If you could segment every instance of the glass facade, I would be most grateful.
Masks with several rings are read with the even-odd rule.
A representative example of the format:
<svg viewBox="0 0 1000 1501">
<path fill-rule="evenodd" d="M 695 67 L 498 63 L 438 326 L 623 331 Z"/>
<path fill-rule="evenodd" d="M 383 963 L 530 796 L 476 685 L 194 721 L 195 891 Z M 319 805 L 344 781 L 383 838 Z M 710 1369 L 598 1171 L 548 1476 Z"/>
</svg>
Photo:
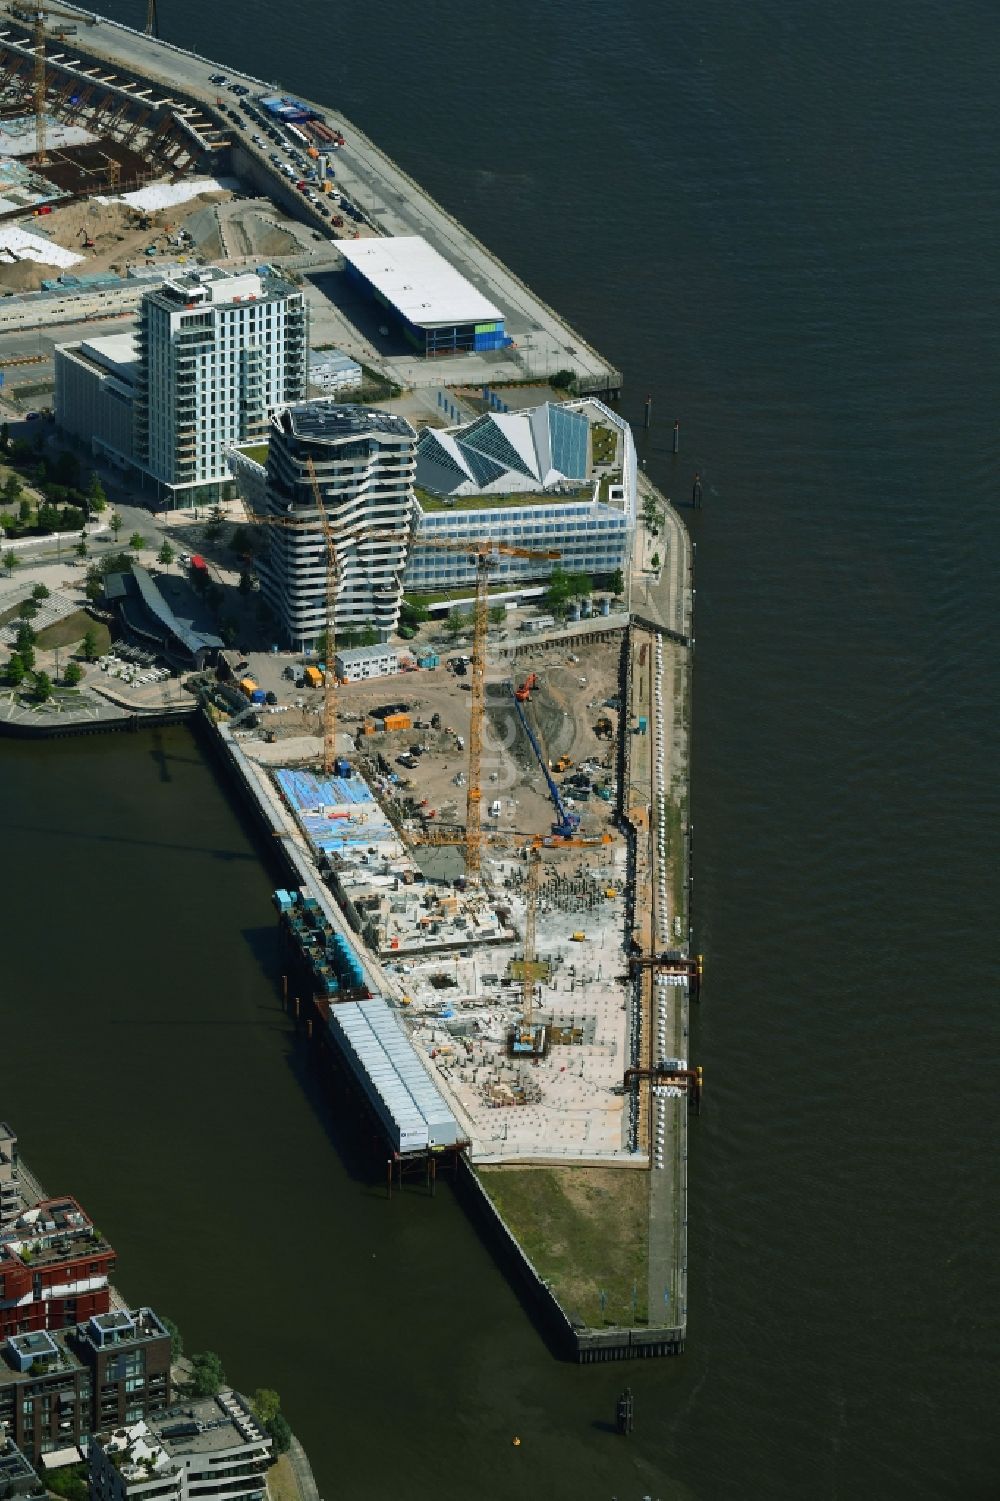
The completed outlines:
<svg viewBox="0 0 1000 1501">
<path fill-rule="evenodd" d="M 475 583 L 475 565 L 464 555 L 421 545 L 421 537 L 438 541 L 487 540 L 530 548 L 559 550 L 559 560 L 541 563 L 499 556 L 490 576 L 494 582 L 516 582 L 546 577 L 556 565 L 568 571 L 604 575 L 626 566 L 630 526 L 624 513 L 611 507 L 589 503 L 554 504 L 550 506 L 487 508 L 463 512 L 423 513 L 407 563 L 404 582 L 405 591 L 432 593 Z"/>
</svg>

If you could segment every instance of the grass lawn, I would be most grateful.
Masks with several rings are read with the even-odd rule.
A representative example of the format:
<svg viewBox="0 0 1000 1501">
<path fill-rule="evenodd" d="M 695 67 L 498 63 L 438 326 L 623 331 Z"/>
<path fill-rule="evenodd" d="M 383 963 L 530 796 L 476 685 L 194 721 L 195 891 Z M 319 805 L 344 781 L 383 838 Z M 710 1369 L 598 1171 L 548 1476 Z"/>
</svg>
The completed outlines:
<svg viewBox="0 0 1000 1501">
<path fill-rule="evenodd" d="M 591 426 L 592 461 L 595 465 L 613 463 L 617 452 L 617 436 L 610 428 L 598 423 Z"/>
<path fill-rule="evenodd" d="M 428 606 L 454 600 L 462 600 L 471 601 L 475 593 L 475 581 L 449 590 L 433 592 L 420 592 L 418 596 L 421 602 Z M 517 582 L 509 581 L 502 584 L 488 585 L 488 595 L 513 594 L 519 586 Z M 536 582 L 530 579 L 522 582 L 528 584 Z M 471 624 L 471 607 L 470 609 L 470 626 Z"/>
<path fill-rule="evenodd" d="M 608 500 L 610 487 L 614 485 L 621 485 L 622 481 L 622 477 L 621 473 L 616 471 L 611 473 L 605 474 L 600 477 L 599 486 L 599 498 L 601 502 L 606 504 Z"/>
<path fill-rule="evenodd" d="M 289 1458 L 286 1454 L 280 1456 L 267 1473 L 267 1488 L 271 1501 L 300 1501 L 300 1490 Z"/>
<path fill-rule="evenodd" d="M 238 451 L 257 463 L 266 466 L 268 454 L 268 443 L 252 445 L 240 447 Z"/>
<path fill-rule="evenodd" d="M 546 1280 L 568 1316 L 592 1327 L 644 1323 L 647 1319 L 648 1249 L 648 1173 L 637 1169 L 570 1167 L 525 1169 L 481 1167 L 477 1170 L 485 1189 L 541 1276 Z M 633 1318 L 633 1287 L 636 1292 L 636 1306 Z"/>
<path fill-rule="evenodd" d="M 15 605 L 0 613 L 0 626 L 5 625 L 19 618 L 19 605 Z"/>
<path fill-rule="evenodd" d="M 468 511 L 498 507 L 529 506 L 541 504 L 588 503 L 592 497 L 589 489 L 570 494 L 563 494 L 539 492 L 521 492 L 506 494 L 469 495 L 446 499 L 432 494 L 421 487 L 414 486 L 414 494 L 422 510 L 428 512 L 451 511 Z M 419 546 L 419 535 L 413 544 Z"/>
<path fill-rule="evenodd" d="M 99 655 L 105 653 L 110 647 L 111 637 L 107 626 L 102 622 L 95 621 L 85 611 L 79 610 L 47 627 L 38 634 L 37 646 L 43 649 L 51 649 L 74 644 L 82 640 L 88 630 L 93 630 L 96 636 Z"/>
</svg>

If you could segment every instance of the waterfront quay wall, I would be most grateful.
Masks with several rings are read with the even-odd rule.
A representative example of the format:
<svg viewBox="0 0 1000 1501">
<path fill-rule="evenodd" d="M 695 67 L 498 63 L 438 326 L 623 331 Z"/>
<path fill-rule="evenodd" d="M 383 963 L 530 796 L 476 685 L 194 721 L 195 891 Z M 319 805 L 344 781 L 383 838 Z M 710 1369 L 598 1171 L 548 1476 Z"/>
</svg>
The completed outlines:
<svg viewBox="0 0 1000 1501">
<path fill-rule="evenodd" d="M 528 1257 L 490 1198 L 472 1164 L 464 1156 L 459 1163 L 456 1179 L 456 1193 L 485 1240 L 501 1261 L 550 1341 L 556 1354 L 581 1364 L 675 1355 L 683 1352 L 685 1332 L 681 1327 L 611 1327 L 598 1329 L 576 1324 L 570 1318 Z"/>
<path fill-rule="evenodd" d="M 596 1329 L 573 1324 L 491 1201 L 473 1167 L 464 1154 L 456 1154 L 455 1191 L 489 1245 L 507 1269 L 560 1357 L 583 1363 L 675 1355 L 683 1352 L 685 1330 L 677 1326 Z M 274 857 L 294 883 L 305 886 L 333 917 L 333 903 L 317 873 L 288 838 L 272 837 L 283 832 L 276 810 L 261 790 L 250 763 L 224 727 L 216 726 L 209 737 L 225 766 L 236 776 L 245 802 L 262 830 L 271 836 Z M 304 1022 L 309 1038 L 318 1043 L 327 1064 L 338 1076 L 334 1094 L 341 1094 L 340 1085 L 350 1082 L 324 1025 L 316 1029 L 315 1022 L 323 1020 L 323 1006 L 310 997 L 305 1007 L 295 1006 L 295 1015 Z M 370 974 L 370 985 L 378 994 L 386 987 L 378 974 Z M 350 937 L 350 929 L 339 912 L 334 920 Z"/>
<path fill-rule="evenodd" d="M 500 305 L 528 327 L 545 333 L 554 362 L 549 374 L 562 367 L 574 369 L 579 394 L 620 394 L 622 375 L 490 250 L 387 155 L 359 127 L 330 105 L 306 99 L 323 117 L 333 118 L 349 138 L 337 154 L 337 181 L 373 227 L 383 235 L 423 234 L 455 265 L 478 284 L 485 279 Z M 73 38 L 72 54 L 167 91 L 171 101 L 184 101 L 212 120 L 215 134 L 227 144 L 217 154 L 220 159 L 231 151 L 230 160 L 244 169 L 253 156 L 214 103 L 218 90 L 208 84 L 204 69 L 218 67 L 264 93 L 273 93 L 280 85 L 235 71 L 231 67 L 99 15 L 98 25 Z M 299 196 L 291 195 L 287 183 L 269 171 L 266 155 L 261 155 L 252 180 L 282 202 L 294 205 L 296 216 L 329 232 L 329 222 L 316 218 Z M 454 366 L 456 380 L 462 377 L 460 360 Z M 83 16 L 93 13 L 76 7 Z"/>
<path fill-rule="evenodd" d="M 95 719 L 61 715 L 58 719 L 36 722 L 20 719 L 0 719 L 0 738 L 32 740 L 47 740 L 115 733 L 136 733 L 145 728 L 185 723 L 191 720 L 196 710 L 196 705 L 182 705 L 170 709 L 142 711 L 123 711 L 119 714 Z"/>
</svg>

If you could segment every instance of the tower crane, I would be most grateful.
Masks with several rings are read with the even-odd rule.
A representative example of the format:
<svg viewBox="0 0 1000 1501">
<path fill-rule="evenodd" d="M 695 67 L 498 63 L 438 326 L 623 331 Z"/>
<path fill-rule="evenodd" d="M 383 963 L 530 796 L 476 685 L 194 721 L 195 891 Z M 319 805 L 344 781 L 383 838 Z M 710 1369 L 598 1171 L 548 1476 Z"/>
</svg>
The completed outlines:
<svg viewBox="0 0 1000 1501">
<path fill-rule="evenodd" d="M 323 538 L 325 557 L 325 606 L 326 664 L 323 693 L 323 765 L 325 776 L 332 774 L 336 757 L 336 704 L 337 682 L 334 664 L 336 645 L 336 604 L 340 578 L 339 561 L 333 532 L 312 458 L 305 461 Z M 301 532 L 317 530 L 314 519 L 290 515 L 258 515 L 247 510 L 252 525 L 275 526 Z M 375 531 L 364 534 L 364 541 L 399 541 L 398 531 Z"/>
<path fill-rule="evenodd" d="M 465 542 L 437 540 L 416 536 L 414 546 L 464 553 L 475 561 L 476 581 L 473 624 L 468 784 L 467 789 L 465 851 L 466 875 L 470 881 L 478 882 L 481 870 L 482 829 L 481 824 L 481 777 L 482 735 L 485 710 L 485 656 L 488 619 L 488 575 L 500 555 L 532 561 L 551 561 L 560 558 L 559 550 L 534 550 L 486 540 Z"/>
<path fill-rule="evenodd" d="M 33 83 L 33 104 L 35 116 L 36 136 L 35 165 L 42 166 L 47 164 L 45 100 L 46 92 L 45 19 L 51 15 L 65 17 L 75 22 L 90 25 L 95 24 L 94 18 L 44 4 L 42 0 L 25 0 L 11 7 L 11 14 L 31 25 L 33 29 L 34 72 Z"/>
</svg>

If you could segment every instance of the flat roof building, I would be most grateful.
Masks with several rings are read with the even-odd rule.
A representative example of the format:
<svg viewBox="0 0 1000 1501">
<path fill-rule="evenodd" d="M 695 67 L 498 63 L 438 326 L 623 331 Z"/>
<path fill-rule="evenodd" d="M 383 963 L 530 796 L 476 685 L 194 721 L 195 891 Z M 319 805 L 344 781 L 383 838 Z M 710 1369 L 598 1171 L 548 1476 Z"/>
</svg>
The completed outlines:
<svg viewBox="0 0 1000 1501">
<path fill-rule="evenodd" d="M 335 652 L 334 664 L 337 677 L 344 681 L 359 681 L 397 673 L 400 665 L 398 653 L 393 649 L 384 645 L 374 645 Z"/>
<path fill-rule="evenodd" d="M 391 314 L 407 341 L 427 356 L 501 349 L 511 342 L 505 332 L 503 312 L 470 283 L 448 260 L 419 235 L 334 241 L 347 264 L 349 275 L 369 292 Z"/>
<path fill-rule="evenodd" d="M 0 1434 L 0 1501 L 21 1501 L 25 1498 L 44 1497 L 47 1491 L 32 1466 L 13 1440 Z"/>
<path fill-rule="evenodd" d="M 339 350 L 322 350 L 311 354 L 309 368 L 309 381 L 311 386 L 318 387 L 327 395 L 337 395 L 347 391 L 356 390 L 362 385 L 363 373 L 361 364 Z"/>
<path fill-rule="evenodd" d="M 20 1184 L 19 1179 L 17 1138 L 11 1127 L 5 1122 L 0 1122 L 0 1230 L 15 1220 L 20 1212 Z"/>
<path fill-rule="evenodd" d="M 439 594 L 475 586 L 476 568 L 470 554 L 424 544 L 486 541 L 539 551 L 558 551 L 558 559 L 533 561 L 497 554 L 491 574 L 491 584 L 511 587 L 548 577 L 555 568 L 604 580 L 627 570 L 636 514 L 636 455 L 629 424 L 595 398 L 564 405 L 547 404 L 515 413 L 485 413 L 464 426 L 444 431 L 425 429 L 417 440 L 417 493 L 418 522 L 408 558 L 404 583 L 407 594 Z M 591 432 L 598 427 L 615 436 L 606 451 L 615 453 L 614 467 L 595 461 Z"/>
<path fill-rule="evenodd" d="M 57 418 L 63 428 L 81 441 L 89 444 L 93 453 L 121 469 L 129 468 L 134 462 L 133 426 L 134 422 L 133 400 L 138 357 L 134 333 L 128 332 L 56 346 L 54 354 L 54 406 Z"/>
<path fill-rule="evenodd" d="M 115 1253 L 73 1198 L 48 1199 L 22 1212 L 0 1232 L 0 1338 L 62 1328 L 97 1313 L 109 1311 L 109 1277 L 116 1263 Z"/>
<path fill-rule="evenodd" d="M 70 1328 L 13 1335 L 0 1345 L 0 1429 L 6 1429 L 33 1464 L 69 1452 L 67 1460 L 78 1459 L 92 1432 L 139 1419 L 170 1404 L 170 1335 L 150 1308 L 93 1315 L 87 1322 Z"/>
<path fill-rule="evenodd" d="M 91 1501 L 226 1501 L 264 1501 L 266 1494 L 265 1472 L 271 1459 L 271 1444 L 246 1401 L 237 1393 L 225 1390 L 215 1397 L 197 1400 L 140 1421 L 94 1435 L 89 1448 Z"/>
<path fill-rule="evenodd" d="M 271 274 L 229 271 L 210 267 L 178 272 L 142 296 L 136 332 L 56 346 L 54 411 L 61 426 L 120 467 L 136 470 L 153 482 L 161 499 L 176 507 L 216 501 L 232 491 L 226 455 L 231 445 L 255 443 L 265 437 L 270 413 L 283 404 L 306 396 L 308 353 L 307 312 L 303 294 Z"/>
</svg>

